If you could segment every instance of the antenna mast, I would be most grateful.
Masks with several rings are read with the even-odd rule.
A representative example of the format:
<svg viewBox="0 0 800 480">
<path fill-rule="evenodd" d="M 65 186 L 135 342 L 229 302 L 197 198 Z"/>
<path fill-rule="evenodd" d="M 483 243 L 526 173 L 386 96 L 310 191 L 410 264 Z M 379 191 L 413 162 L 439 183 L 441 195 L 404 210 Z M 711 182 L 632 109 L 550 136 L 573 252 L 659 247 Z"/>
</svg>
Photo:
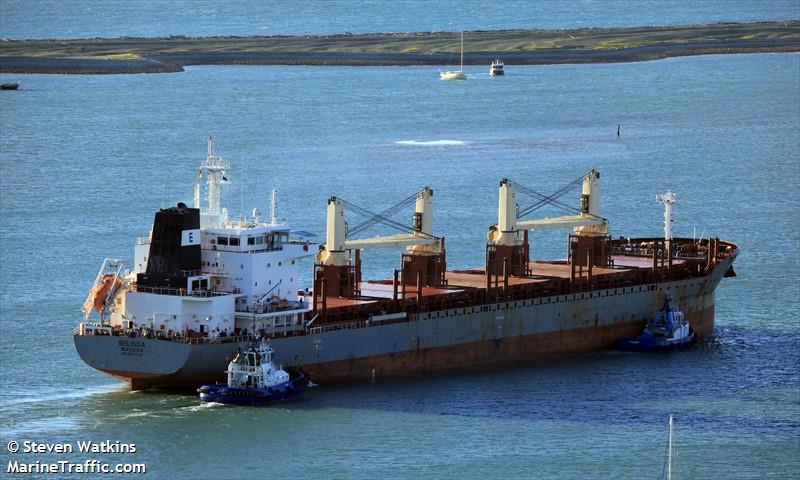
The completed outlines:
<svg viewBox="0 0 800 480">
<path fill-rule="evenodd" d="M 664 239 L 668 242 L 672 239 L 672 231 L 671 227 L 672 219 L 672 205 L 676 203 L 676 195 L 668 190 L 664 195 L 656 195 L 656 200 L 659 202 L 664 204 Z"/>
<path fill-rule="evenodd" d="M 215 143 L 212 137 L 209 137 L 208 142 L 207 157 L 200 169 L 207 176 L 207 189 L 208 211 L 209 215 L 219 215 L 221 211 L 220 209 L 221 197 L 221 185 L 227 181 L 225 175 L 228 168 L 227 162 L 223 157 L 215 155 Z"/>
<path fill-rule="evenodd" d="M 271 210 L 271 226 L 277 225 L 277 189 L 272 189 Z"/>
</svg>

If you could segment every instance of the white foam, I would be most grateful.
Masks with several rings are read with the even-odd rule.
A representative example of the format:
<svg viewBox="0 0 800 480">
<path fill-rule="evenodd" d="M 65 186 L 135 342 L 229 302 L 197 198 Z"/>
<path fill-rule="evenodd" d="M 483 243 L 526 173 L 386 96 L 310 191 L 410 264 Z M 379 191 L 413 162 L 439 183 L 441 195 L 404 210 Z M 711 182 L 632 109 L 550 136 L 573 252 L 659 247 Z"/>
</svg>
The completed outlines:
<svg viewBox="0 0 800 480">
<path fill-rule="evenodd" d="M 214 408 L 219 407 L 224 407 L 228 406 L 222 403 L 214 402 L 204 402 L 197 404 L 178 408 L 177 410 L 181 411 L 196 412 Z"/>
<path fill-rule="evenodd" d="M 117 416 L 115 417 L 121 420 L 124 420 L 142 417 L 147 417 L 155 414 L 155 412 L 138 410 L 134 411 Z"/>
<path fill-rule="evenodd" d="M 427 141 L 415 140 L 407 140 L 394 142 L 401 145 L 424 146 L 444 146 L 463 145 L 467 143 L 463 141 L 455 140 L 444 139 L 442 140 L 431 140 Z"/>
<path fill-rule="evenodd" d="M 17 396 L 13 395 L 3 395 L 3 402 L 7 405 L 13 405 L 33 403 L 41 403 L 56 402 L 62 400 L 78 399 L 92 396 L 124 391 L 124 389 L 130 388 L 125 385 L 107 385 L 103 386 L 89 387 L 56 393 L 52 393 L 52 389 L 47 389 L 43 392 L 38 392 L 34 395 L 29 394 Z"/>
</svg>

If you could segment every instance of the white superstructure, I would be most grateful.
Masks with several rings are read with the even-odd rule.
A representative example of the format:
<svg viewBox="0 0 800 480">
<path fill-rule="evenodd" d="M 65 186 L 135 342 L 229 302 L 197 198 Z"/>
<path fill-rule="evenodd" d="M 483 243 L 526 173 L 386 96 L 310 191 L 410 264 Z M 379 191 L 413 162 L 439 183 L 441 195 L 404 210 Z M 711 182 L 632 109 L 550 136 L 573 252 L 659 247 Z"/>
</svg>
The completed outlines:
<svg viewBox="0 0 800 480">
<path fill-rule="evenodd" d="M 270 222 L 262 222 L 258 210 L 254 209 L 252 218 L 230 219 L 227 209 L 221 208 L 222 190 L 228 182 L 228 163 L 223 157 L 215 155 L 213 140 L 209 139 L 208 154 L 199 171 L 194 191 L 194 207 L 199 209 L 200 229 L 182 229 L 177 250 L 193 246 L 200 246 L 199 269 L 179 272 L 178 288 L 147 285 L 137 280 L 147 274 L 153 231 L 136 241 L 134 269 L 123 276 L 122 288 L 113 289 L 106 300 L 97 302 L 102 324 L 124 330 L 150 330 L 156 336 L 228 336 L 285 330 L 301 323 L 302 314 L 310 310 L 304 292 L 299 292 L 300 260 L 315 251 L 306 240 L 308 233 L 292 231 L 287 225 L 277 222 L 276 207 L 277 191 L 273 191 Z M 206 207 L 200 206 L 201 188 L 199 180 L 206 178 Z M 103 275 L 99 275 L 92 292 L 101 291 Z M 85 308 L 91 313 L 91 303 L 88 298 Z"/>
<path fill-rule="evenodd" d="M 504 66 L 503 62 L 498 59 L 495 59 L 490 66 L 490 76 L 500 76 L 504 75 L 505 71 L 504 70 Z"/>
<path fill-rule="evenodd" d="M 228 378 L 227 383 L 228 387 L 239 388 L 268 388 L 288 383 L 291 377 L 285 370 L 276 367 L 273 361 L 274 350 L 267 344 L 262 341 L 259 347 L 239 352 L 234 359 L 230 362 L 226 371 Z"/>
</svg>

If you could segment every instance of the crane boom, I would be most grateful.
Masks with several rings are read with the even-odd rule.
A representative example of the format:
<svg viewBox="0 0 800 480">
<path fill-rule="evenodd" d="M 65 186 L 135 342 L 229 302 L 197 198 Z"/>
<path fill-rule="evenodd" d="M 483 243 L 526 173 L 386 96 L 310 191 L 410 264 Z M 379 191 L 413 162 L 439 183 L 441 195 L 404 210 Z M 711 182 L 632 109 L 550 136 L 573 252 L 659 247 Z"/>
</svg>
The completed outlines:
<svg viewBox="0 0 800 480">
<path fill-rule="evenodd" d="M 606 224 L 606 220 L 599 218 L 593 218 L 580 215 L 570 215 L 558 217 L 534 220 L 522 221 L 517 222 L 516 227 L 519 230 L 524 230 L 541 231 L 562 228 L 570 228 L 592 226 L 600 226 Z"/>
<path fill-rule="evenodd" d="M 398 206 L 408 203 L 408 199 L 402 201 L 395 206 L 380 213 L 376 214 L 336 197 L 331 197 L 328 202 L 327 238 L 325 244 L 321 246 L 317 258 L 321 262 L 326 265 L 345 265 L 349 263 L 349 255 L 346 250 L 386 247 L 406 247 L 415 252 L 437 252 L 441 250 L 441 239 L 432 235 L 433 191 L 429 187 L 425 187 L 411 198 L 416 204 L 411 226 L 407 227 L 390 219 L 386 216 L 399 210 Z M 349 239 L 344 213 L 344 205 L 361 213 L 370 215 L 369 219 L 354 229 L 360 231 L 372 223 L 382 223 L 409 232 L 387 236 L 379 236 L 363 239 Z"/>
<path fill-rule="evenodd" d="M 517 246 L 523 244 L 518 232 L 528 230 L 539 231 L 563 228 L 575 228 L 577 234 L 587 236 L 606 235 L 608 226 L 607 220 L 599 216 L 599 172 L 591 170 L 582 177 L 582 187 L 581 204 L 579 209 L 572 209 L 579 214 L 534 220 L 519 221 L 519 211 L 514 183 L 507 179 L 501 180 L 499 188 L 498 223 L 491 227 L 488 236 L 489 241 L 496 245 Z M 551 196 L 544 196 L 524 187 L 517 185 L 519 189 L 524 192 L 542 198 L 544 203 L 550 202 L 561 203 L 554 200 L 566 189 L 560 190 Z M 537 208 L 539 204 L 535 204 L 530 210 Z"/>
<path fill-rule="evenodd" d="M 365 239 L 347 240 L 344 245 L 346 249 L 360 249 L 386 247 L 403 247 L 415 245 L 432 245 L 438 243 L 440 240 L 434 237 L 422 236 L 415 234 L 399 234 L 388 236 L 378 236 Z"/>
</svg>

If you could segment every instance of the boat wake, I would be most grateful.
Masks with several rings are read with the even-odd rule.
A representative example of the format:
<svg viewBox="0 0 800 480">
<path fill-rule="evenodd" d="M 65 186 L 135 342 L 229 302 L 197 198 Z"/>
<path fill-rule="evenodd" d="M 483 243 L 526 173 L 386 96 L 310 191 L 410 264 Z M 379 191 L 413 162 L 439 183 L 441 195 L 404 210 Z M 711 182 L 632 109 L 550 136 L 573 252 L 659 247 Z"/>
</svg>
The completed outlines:
<svg viewBox="0 0 800 480">
<path fill-rule="evenodd" d="M 0 395 L 5 406 L 35 403 L 47 403 L 73 399 L 79 399 L 99 395 L 122 391 L 124 389 L 119 385 L 108 385 L 106 386 L 88 387 L 70 391 L 66 391 L 59 393 L 54 393 L 49 389 L 45 389 L 41 392 L 36 391 L 32 395 L 30 391 L 23 395 L 7 394 Z"/>
<path fill-rule="evenodd" d="M 200 404 L 187 406 L 177 409 L 184 412 L 194 412 L 203 411 L 209 409 L 221 407 L 226 407 L 226 405 L 222 403 L 216 402 L 209 402 L 205 403 Z"/>
<path fill-rule="evenodd" d="M 465 145 L 467 142 L 456 140 L 452 140 L 445 139 L 441 140 L 431 140 L 427 141 L 417 140 L 406 140 L 394 142 L 397 144 L 403 145 L 420 146 L 444 146 Z"/>
</svg>

